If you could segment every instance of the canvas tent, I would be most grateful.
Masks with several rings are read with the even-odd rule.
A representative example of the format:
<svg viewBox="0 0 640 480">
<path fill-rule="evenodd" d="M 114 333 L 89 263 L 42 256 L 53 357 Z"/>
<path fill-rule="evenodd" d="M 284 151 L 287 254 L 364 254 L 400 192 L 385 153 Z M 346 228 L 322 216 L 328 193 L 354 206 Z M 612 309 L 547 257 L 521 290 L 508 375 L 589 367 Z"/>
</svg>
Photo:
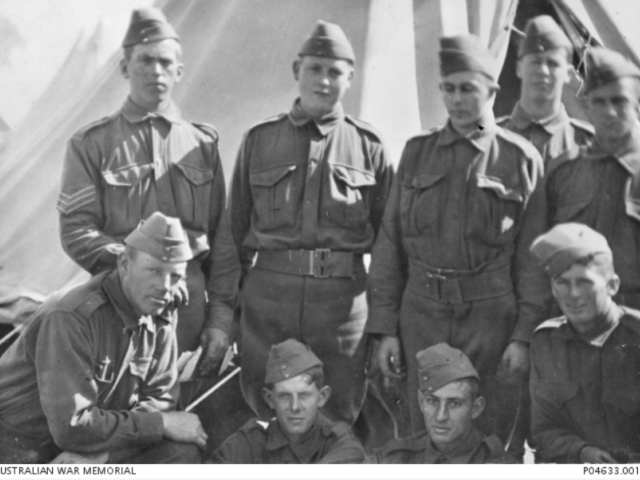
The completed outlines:
<svg viewBox="0 0 640 480">
<path fill-rule="evenodd" d="M 262 119 L 288 109 L 297 92 L 291 71 L 292 60 L 318 18 L 339 23 L 351 39 L 357 56 L 357 72 L 351 89 L 345 99 L 345 110 L 374 124 L 382 133 L 395 162 L 403 144 L 410 136 L 443 122 L 446 114 L 438 92 L 437 40 L 440 36 L 471 32 L 478 34 L 501 59 L 509 53 L 496 109 L 499 114 L 507 113 L 517 98 L 517 81 L 513 79 L 513 48 L 509 27 L 513 21 L 520 30 L 528 17 L 542 12 L 554 15 L 579 44 L 585 35 L 629 54 L 633 52 L 599 0 L 308 0 L 166 0 L 158 3 L 180 34 L 184 49 L 185 75 L 173 96 L 187 118 L 215 124 L 221 135 L 220 149 L 228 177 L 243 131 Z M 81 281 L 86 276 L 64 253 L 59 243 L 56 203 L 66 142 L 75 131 L 89 123 L 120 108 L 128 89 L 118 70 L 119 50 L 115 44 L 113 58 L 93 75 L 64 80 L 44 100 L 53 113 L 49 115 L 34 115 L 15 132 L 15 139 L 0 161 L 0 322 L 13 322 L 20 318 L 20 309 L 28 310 L 49 293 Z"/>
</svg>

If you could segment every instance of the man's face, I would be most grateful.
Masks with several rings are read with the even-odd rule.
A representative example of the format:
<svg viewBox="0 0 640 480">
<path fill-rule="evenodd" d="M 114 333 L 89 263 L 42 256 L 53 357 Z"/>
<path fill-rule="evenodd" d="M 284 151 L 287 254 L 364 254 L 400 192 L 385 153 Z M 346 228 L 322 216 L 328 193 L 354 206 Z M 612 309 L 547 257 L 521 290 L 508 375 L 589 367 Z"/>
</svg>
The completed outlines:
<svg viewBox="0 0 640 480">
<path fill-rule="evenodd" d="M 599 139 L 609 141 L 626 138 L 634 129 L 639 112 L 636 79 L 627 77 L 607 84 L 588 92 L 587 99 L 588 110 Z"/>
<path fill-rule="evenodd" d="M 274 410 L 280 427 L 290 440 L 297 441 L 313 426 L 319 408 L 323 407 L 329 398 L 331 389 L 327 386 L 320 389 L 312 382 L 309 375 L 303 373 L 292 378 L 275 383 L 272 389 L 263 388 L 263 395 L 270 408 Z"/>
<path fill-rule="evenodd" d="M 130 60 L 122 59 L 121 64 L 121 70 L 125 78 L 129 80 L 130 86 L 130 96 L 135 103 L 149 110 L 153 110 L 170 99 L 174 85 L 180 81 L 184 65 L 180 61 L 180 46 L 178 42 L 172 39 L 166 39 L 161 41 L 134 45 Z"/>
<path fill-rule="evenodd" d="M 312 56 L 304 56 L 300 59 L 295 61 L 293 66 L 295 78 L 298 82 L 301 104 L 305 112 L 312 118 L 319 118 L 331 112 L 340 101 L 351 84 L 354 69 L 348 61 L 340 59 Z"/>
<path fill-rule="evenodd" d="M 522 81 L 522 87 L 523 95 L 528 97 L 535 101 L 549 101 L 561 99 L 564 84 L 568 83 L 570 78 L 570 72 L 572 67 L 568 61 L 566 49 L 559 48 L 539 53 L 534 53 L 526 55 L 517 63 L 517 75 Z"/>
<path fill-rule="evenodd" d="M 451 446 L 466 436 L 472 428 L 472 421 L 480 416 L 484 408 L 484 397 L 479 397 L 473 402 L 469 383 L 465 381 L 454 381 L 444 386 L 435 392 L 431 393 L 418 391 L 419 399 L 426 428 L 433 443 L 440 448 Z"/>
<path fill-rule="evenodd" d="M 125 252 L 119 256 L 118 264 L 122 281 L 122 287 L 125 295 L 138 315 L 158 315 L 170 303 L 179 284 L 184 281 L 186 274 L 187 262 L 175 263 L 165 263 L 144 252 L 138 251 L 133 260 Z"/>
<path fill-rule="evenodd" d="M 615 275 L 611 275 L 609 279 L 597 266 L 592 263 L 585 265 L 577 263 L 560 275 L 552 279 L 552 291 L 561 309 L 578 333 L 585 333 L 593 328 L 608 310 L 610 303 L 610 297 L 616 294 L 619 284 L 619 278 Z"/>
<path fill-rule="evenodd" d="M 490 108 L 489 102 L 493 95 L 489 80 L 483 73 L 467 71 L 453 73 L 442 78 L 440 87 L 452 125 L 459 133 L 466 135 L 474 130 L 487 109 Z"/>
</svg>

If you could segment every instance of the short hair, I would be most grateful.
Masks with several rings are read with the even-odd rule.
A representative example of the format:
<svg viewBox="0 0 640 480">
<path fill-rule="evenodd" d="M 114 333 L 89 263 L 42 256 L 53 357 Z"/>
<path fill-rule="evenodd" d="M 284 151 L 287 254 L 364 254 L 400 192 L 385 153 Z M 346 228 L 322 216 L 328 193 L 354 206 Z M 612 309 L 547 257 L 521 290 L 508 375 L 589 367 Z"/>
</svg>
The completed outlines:
<svg viewBox="0 0 640 480">
<path fill-rule="evenodd" d="M 139 251 L 138 249 L 134 247 L 129 245 L 125 245 L 125 249 L 124 252 L 130 260 L 135 260 L 138 256 Z"/>
<path fill-rule="evenodd" d="M 481 397 L 482 397 L 482 393 L 481 389 L 480 384 L 477 378 L 473 377 L 466 377 L 459 380 L 460 382 L 465 383 L 469 386 L 471 397 L 472 402 Z"/>
<path fill-rule="evenodd" d="M 126 62 L 129 62 L 131 59 L 135 45 L 130 45 L 132 46 L 123 47 L 123 57 Z M 178 40 L 174 39 L 169 39 L 175 41 L 178 47 L 176 51 L 176 56 L 178 61 L 180 61 L 182 56 L 182 49 L 181 44 Z"/>
<path fill-rule="evenodd" d="M 306 374 L 310 377 L 310 383 L 315 385 L 317 388 L 319 390 L 323 388 L 325 384 L 324 370 L 322 365 L 315 365 L 295 376 Z M 264 386 L 269 390 L 273 390 L 274 383 L 269 383 Z"/>
</svg>

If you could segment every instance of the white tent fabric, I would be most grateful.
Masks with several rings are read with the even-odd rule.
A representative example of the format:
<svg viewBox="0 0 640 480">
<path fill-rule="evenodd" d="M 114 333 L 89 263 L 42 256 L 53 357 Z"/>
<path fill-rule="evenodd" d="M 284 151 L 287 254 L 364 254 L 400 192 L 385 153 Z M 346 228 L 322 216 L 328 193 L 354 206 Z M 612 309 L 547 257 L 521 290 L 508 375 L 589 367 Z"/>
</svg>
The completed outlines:
<svg viewBox="0 0 640 480">
<path fill-rule="evenodd" d="M 517 0 L 288 0 L 167 0 L 159 3 L 181 36 L 184 52 L 185 74 L 173 97 L 187 118 L 216 125 L 221 135 L 220 149 L 228 177 L 243 133 L 252 125 L 269 116 L 288 110 L 298 91 L 290 68 L 299 48 L 319 18 L 340 24 L 352 41 L 357 59 L 357 72 L 351 89 L 344 98 L 346 111 L 373 123 L 383 134 L 393 158 L 397 161 L 404 141 L 420 131 L 442 123 L 446 115 L 438 91 L 438 38 L 444 34 L 477 33 L 503 60 L 509 43 L 510 24 L 516 12 Z M 128 86 L 118 72 L 119 49 L 114 45 L 114 57 L 90 79 L 73 85 L 73 92 L 51 93 L 46 102 L 57 107 L 56 113 L 43 118 L 33 114 L 33 124 L 24 124 L 15 135 L 18 140 L 0 161 L 0 322 L 15 321 L 15 311 L 2 313 L 2 308 L 19 298 L 38 300 L 54 291 L 79 282 L 87 276 L 63 252 L 59 239 L 56 203 L 66 142 L 75 131 L 92 121 L 116 111 L 125 99 Z M 585 5 L 599 2 L 585 0 Z"/>
</svg>

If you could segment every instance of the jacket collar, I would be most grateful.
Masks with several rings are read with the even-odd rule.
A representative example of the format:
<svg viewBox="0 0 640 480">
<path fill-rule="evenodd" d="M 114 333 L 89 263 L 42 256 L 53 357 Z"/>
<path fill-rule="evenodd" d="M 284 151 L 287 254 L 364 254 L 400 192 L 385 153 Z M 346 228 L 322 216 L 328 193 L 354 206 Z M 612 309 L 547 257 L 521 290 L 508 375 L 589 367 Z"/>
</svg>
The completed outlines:
<svg viewBox="0 0 640 480">
<path fill-rule="evenodd" d="M 430 464 L 438 463 L 439 461 L 444 460 L 446 461 L 441 463 L 462 464 L 467 464 L 478 449 L 483 441 L 483 435 L 477 430 L 473 428 L 466 438 L 446 452 L 442 452 L 435 447 L 429 438 L 426 440 L 425 463 Z"/>
<path fill-rule="evenodd" d="M 630 142 L 625 151 L 622 152 L 615 155 L 604 149 L 597 139 L 593 143 L 588 149 L 586 157 L 595 160 L 613 157 L 635 178 L 640 177 L 640 130 L 634 130 L 631 137 Z"/>
<path fill-rule="evenodd" d="M 319 119 L 313 119 L 302 109 L 299 98 L 294 101 L 294 103 L 288 115 L 290 120 L 294 126 L 299 127 L 311 122 L 316 125 L 322 136 L 325 136 L 333 131 L 337 127 L 344 117 L 343 105 L 339 102 L 332 112 Z"/>
<path fill-rule="evenodd" d="M 268 429 L 268 437 L 266 449 L 270 451 L 277 450 L 289 446 L 294 452 L 301 462 L 308 463 L 323 445 L 321 438 L 330 436 L 332 424 L 322 413 L 318 412 L 314 423 L 309 431 L 303 436 L 299 442 L 292 443 L 280 427 L 277 419 L 273 419 L 270 423 Z"/>
<path fill-rule="evenodd" d="M 603 347 L 606 341 L 619 325 L 621 318 L 625 312 L 613 302 L 611 307 L 604 317 L 602 324 L 593 332 L 589 332 L 586 336 L 578 333 L 573 327 L 568 319 L 559 327 L 554 331 L 552 335 L 560 339 L 581 341 L 598 348 Z"/>
<path fill-rule="evenodd" d="M 448 120 L 437 140 L 437 145 L 442 146 L 448 146 L 457 141 L 468 141 L 481 151 L 485 152 L 489 147 L 495 138 L 498 128 L 492 115 L 490 115 L 482 124 L 482 129 L 478 128 L 466 136 L 461 135 L 452 125 L 450 120 Z"/>
<path fill-rule="evenodd" d="M 538 125 L 551 135 L 560 131 L 569 120 L 569 117 L 563 104 L 561 104 L 560 110 L 551 116 L 541 120 L 533 120 L 529 114 L 524 110 L 519 101 L 515 106 L 510 118 L 519 130 L 524 130 L 533 124 Z"/>
<path fill-rule="evenodd" d="M 151 118 L 162 118 L 171 123 L 180 123 L 182 120 L 180 112 L 177 106 L 171 101 L 164 111 L 156 112 L 148 112 L 137 104 L 128 96 L 125 102 L 121 109 L 121 113 L 126 119 L 128 121 L 132 123 L 138 123 Z"/>
</svg>

